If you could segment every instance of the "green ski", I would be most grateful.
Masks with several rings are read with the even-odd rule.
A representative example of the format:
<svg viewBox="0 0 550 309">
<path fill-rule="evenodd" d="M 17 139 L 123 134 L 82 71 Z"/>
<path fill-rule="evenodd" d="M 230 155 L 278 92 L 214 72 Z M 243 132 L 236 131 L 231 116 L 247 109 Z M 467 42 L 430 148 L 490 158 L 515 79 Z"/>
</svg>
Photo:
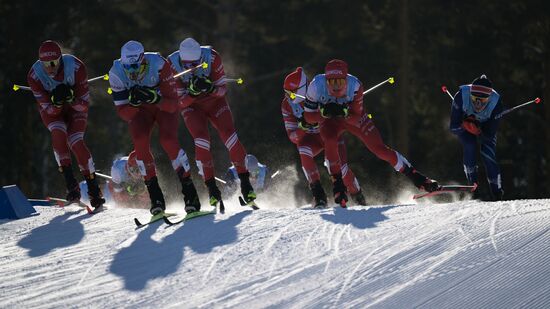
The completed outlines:
<svg viewBox="0 0 550 309">
<path fill-rule="evenodd" d="M 173 213 L 167 213 L 161 212 L 161 213 L 151 216 L 149 222 L 145 223 L 142 224 L 137 218 L 134 218 L 134 221 L 137 227 L 135 228 L 138 229 L 148 225 L 152 223 L 160 220 L 167 217 L 173 216 L 177 215 Z"/>
<path fill-rule="evenodd" d="M 177 221 L 170 221 L 167 217 L 163 217 L 164 222 L 169 225 L 173 225 L 185 222 L 185 221 L 190 220 L 195 218 L 204 216 L 212 214 L 216 214 L 216 213 L 215 209 L 214 211 L 198 211 L 187 214 L 184 218 Z"/>
</svg>

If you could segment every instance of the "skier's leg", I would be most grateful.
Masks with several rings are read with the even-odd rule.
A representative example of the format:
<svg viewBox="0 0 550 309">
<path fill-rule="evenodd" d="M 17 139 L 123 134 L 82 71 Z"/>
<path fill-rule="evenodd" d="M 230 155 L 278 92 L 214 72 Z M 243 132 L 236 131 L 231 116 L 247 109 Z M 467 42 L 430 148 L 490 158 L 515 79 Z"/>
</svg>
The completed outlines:
<svg viewBox="0 0 550 309">
<path fill-rule="evenodd" d="M 212 105 L 208 112 L 209 119 L 221 138 L 229 152 L 230 158 L 237 171 L 240 180 L 241 192 L 244 198 L 248 203 L 256 199 L 256 194 L 250 182 L 250 175 L 245 165 L 246 150 L 238 138 L 234 125 L 233 116 L 225 98 L 218 98 Z"/>
<path fill-rule="evenodd" d="M 488 180 L 490 187 L 492 198 L 494 200 L 502 200 L 503 196 L 503 191 L 501 182 L 501 178 L 500 169 L 497 161 L 496 154 L 496 136 L 489 136 L 481 135 L 481 155 L 485 165 Z"/>
<path fill-rule="evenodd" d="M 463 165 L 465 174 L 469 184 L 478 183 L 478 177 L 477 172 L 478 168 L 476 160 L 477 148 L 477 137 L 467 132 L 464 132 L 460 134 L 459 133 L 458 137 L 463 147 Z"/>
<path fill-rule="evenodd" d="M 338 142 L 338 149 L 341 162 L 341 166 L 343 181 L 345 185 L 350 193 L 352 200 L 358 205 L 366 205 L 366 201 L 358 181 L 348 164 L 347 151 L 344 138 L 342 134 Z"/>
<path fill-rule="evenodd" d="M 193 107 L 189 107 L 184 109 L 181 113 L 187 128 L 194 139 L 195 149 L 195 158 L 199 173 L 203 178 L 206 181 L 214 178 L 214 174 L 213 159 L 210 150 L 210 138 L 208 130 L 208 120 L 206 114 L 200 109 Z"/>
<path fill-rule="evenodd" d="M 342 181 L 341 166 L 338 148 L 338 141 L 344 129 L 344 122 L 337 119 L 327 119 L 321 124 L 320 133 L 324 143 L 325 151 L 325 156 L 328 162 L 328 168 L 331 175 L 331 179 L 333 183 L 333 194 L 335 203 L 345 205 L 348 199 L 346 192 L 348 190 Z"/>
<path fill-rule="evenodd" d="M 322 141 L 319 135 L 307 134 L 302 139 L 298 145 L 297 143 L 297 148 L 300 157 L 302 168 L 307 180 L 309 184 L 320 180 L 320 176 L 319 171 L 315 162 L 314 158 L 322 149 Z"/>
<path fill-rule="evenodd" d="M 92 207 L 96 208 L 101 206 L 106 203 L 96 179 L 94 163 L 91 154 L 84 141 L 84 136 L 87 124 L 87 113 L 81 112 L 74 112 L 68 116 L 70 117 L 68 128 L 68 143 L 71 150 L 75 155 L 79 164 L 79 168 L 85 179 L 88 191 L 88 196 Z"/>
<path fill-rule="evenodd" d="M 182 186 L 182 194 L 184 195 L 185 209 L 188 213 L 200 210 L 200 203 L 196 189 L 190 176 L 190 165 L 186 153 L 180 146 L 177 137 L 178 121 L 179 115 L 176 113 L 171 113 L 160 111 L 156 115 L 156 121 L 159 128 L 159 137 L 161 145 L 168 155 L 171 161 L 173 169 L 175 170 Z"/>
</svg>

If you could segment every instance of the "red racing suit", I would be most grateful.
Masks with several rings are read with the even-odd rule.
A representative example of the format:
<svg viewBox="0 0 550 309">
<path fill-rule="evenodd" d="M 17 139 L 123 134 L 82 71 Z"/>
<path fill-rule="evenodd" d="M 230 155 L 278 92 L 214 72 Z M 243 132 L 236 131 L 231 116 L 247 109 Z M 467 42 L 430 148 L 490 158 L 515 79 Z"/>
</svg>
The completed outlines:
<svg viewBox="0 0 550 309">
<path fill-rule="evenodd" d="M 366 112 L 363 107 L 363 88 L 361 84 L 355 76 L 348 74 L 347 79 L 347 93 L 346 97 L 337 99 L 326 94 L 327 92 L 324 74 L 319 74 L 312 81 L 308 88 L 307 95 L 307 101 L 305 105 L 305 119 L 311 123 L 319 122 L 320 126 L 320 133 L 325 145 L 325 153 L 326 157 L 329 162 L 329 168 L 331 175 L 338 174 L 341 170 L 342 159 L 338 150 L 338 144 L 341 134 L 346 131 L 350 132 L 361 140 L 367 148 L 379 158 L 389 163 L 396 171 L 403 172 L 405 166 L 410 166 L 409 162 L 398 152 L 385 145 L 380 134 L 371 118 Z M 341 117 L 325 118 L 321 116 L 320 109 L 323 105 L 336 102 L 336 101 L 347 106 L 349 113 L 347 117 Z"/>
<path fill-rule="evenodd" d="M 304 129 L 300 128 L 299 124 L 302 119 L 298 117 L 301 111 L 303 114 L 303 103 L 295 103 L 300 105 L 301 109 L 294 111 L 286 97 L 282 100 L 281 109 L 286 131 L 289 139 L 296 145 L 301 159 L 302 168 L 307 179 L 310 184 L 320 180 L 320 175 L 314 157 L 321 153 L 324 149 L 324 144 L 319 132 L 319 128 L 312 128 Z M 342 177 L 345 185 L 350 193 L 354 194 L 360 191 L 360 186 L 354 174 L 347 164 L 347 151 L 343 137 L 339 137 L 337 150 L 340 160 L 342 161 L 341 166 Z"/>
<path fill-rule="evenodd" d="M 190 168 L 186 152 L 180 147 L 177 137 L 179 117 L 177 113 L 179 100 L 175 81 L 172 77 L 175 73 L 165 58 L 156 53 L 145 53 L 146 68 L 143 77 L 138 81 L 131 81 L 123 74 L 119 60 L 115 61 L 109 73 L 109 79 L 112 90 L 112 96 L 119 116 L 128 123 L 129 130 L 135 147 L 137 163 L 146 181 L 157 175 L 153 156 L 150 150 L 150 139 L 152 130 L 155 124 L 158 126 L 160 143 L 170 159 L 174 170 L 179 173 L 180 169 L 184 169 L 183 176 L 188 177 Z M 136 108 L 129 104 L 130 87 L 141 86 L 155 89 L 161 97 L 160 102 L 153 104 L 143 103 Z"/>
<path fill-rule="evenodd" d="M 188 129 L 194 140 L 195 148 L 195 157 L 198 169 L 204 181 L 214 178 L 214 169 L 213 158 L 210 149 L 210 137 L 208 129 L 209 121 L 217 131 L 229 152 L 230 158 L 238 173 L 243 173 L 247 172 L 245 165 L 246 150 L 239 140 L 234 124 L 232 113 L 225 97 L 226 91 L 225 75 L 222 60 L 218 53 L 212 49 L 205 51 L 205 46 L 202 53 L 211 52 L 208 64 L 208 71 L 196 70 L 191 74 L 184 75 L 177 79 L 178 90 L 181 95 L 181 114 Z M 213 93 L 202 93 L 197 96 L 190 95 L 188 91 L 190 79 L 200 74 L 214 85 Z M 180 61 L 179 55 L 176 51 L 169 58 L 172 68 L 178 71 L 196 65 L 196 63 L 186 64 Z"/>
<path fill-rule="evenodd" d="M 57 73 L 53 78 L 52 84 L 59 83 L 64 83 L 71 87 L 74 93 L 74 101 L 70 104 L 65 104 L 59 107 L 54 106 L 50 98 L 53 89 L 47 89 L 39 77 L 39 72 L 35 71 L 41 69 L 36 65 L 41 65 L 38 61 L 30 70 L 27 77 L 28 83 L 34 95 L 42 121 L 51 133 L 52 143 L 55 157 L 57 162 L 60 167 L 67 167 L 71 165 L 71 160 L 70 151 L 72 151 L 76 157 L 80 170 L 85 177 L 96 171 L 95 170 L 93 160 L 89 150 L 84 141 L 84 136 L 87 124 L 88 110 L 90 97 L 87 76 L 86 68 L 83 62 L 75 56 L 69 55 L 63 55 L 63 60 Z M 71 72 L 65 70 L 65 63 L 70 61 L 73 63 Z"/>
</svg>

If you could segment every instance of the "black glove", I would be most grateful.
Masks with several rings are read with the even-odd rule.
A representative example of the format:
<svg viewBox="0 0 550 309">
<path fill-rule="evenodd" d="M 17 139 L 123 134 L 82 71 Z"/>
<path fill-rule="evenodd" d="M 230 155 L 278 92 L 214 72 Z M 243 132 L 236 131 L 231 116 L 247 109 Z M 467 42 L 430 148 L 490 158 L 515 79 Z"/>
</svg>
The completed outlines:
<svg viewBox="0 0 550 309">
<path fill-rule="evenodd" d="M 129 100 L 131 105 L 135 107 L 139 106 L 142 103 L 157 104 L 161 99 L 161 97 L 154 88 L 145 87 L 141 86 L 134 86 L 129 91 L 130 95 Z"/>
<path fill-rule="evenodd" d="M 68 85 L 64 84 L 59 84 L 59 85 L 55 87 L 51 93 L 51 101 L 53 105 L 57 107 L 61 107 L 64 103 L 72 103 L 74 100 L 74 93 L 73 91 Z"/>
<path fill-rule="evenodd" d="M 193 96 L 197 96 L 201 94 L 202 93 L 211 93 L 213 92 L 215 87 L 209 79 L 195 76 L 194 75 L 190 82 L 189 89 L 189 94 Z"/>
<path fill-rule="evenodd" d="M 322 105 L 320 109 L 321 115 L 321 116 L 325 118 L 342 117 L 347 117 L 349 113 L 348 105 L 347 104 L 327 103 L 329 104 Z"/>
<path fill-rule="evenodd" d="M 299 128 L 301 128 L 303 130 L 314 129 L 319 127 L 319 123 L 311 124 L 305 121 L 305 119 L 301 118 L 299 120 L 298 118 L 298 122 Z"/>
</svg>

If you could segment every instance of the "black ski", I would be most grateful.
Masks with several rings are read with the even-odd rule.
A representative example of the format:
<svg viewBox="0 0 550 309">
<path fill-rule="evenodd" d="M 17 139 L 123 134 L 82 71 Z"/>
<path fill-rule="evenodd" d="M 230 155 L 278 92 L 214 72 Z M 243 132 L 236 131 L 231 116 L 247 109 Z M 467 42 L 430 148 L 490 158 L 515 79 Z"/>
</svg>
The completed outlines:
<svg viewBox="0 0 550 309">
<path fill-rule="evenodd" d="M 433 191 L 414 195 L 412 199 L 416 199 L 438 195 L 445 193 L 460 192 L 474 192 L 477 188 L 477 184 L 473 184 L 475 185 L 443 185 L 438 188 L 438 190 Z"/>
<path fill-rule="evenodd" d="M 257 205 L 254 200 L 251 201 L 247 203 L 242 196 L 238 196 L 239 200 L 241 206 L 248 206 L 252 208 L 253 210 L 257 210 L 260 209 Z"/>
</svg>

